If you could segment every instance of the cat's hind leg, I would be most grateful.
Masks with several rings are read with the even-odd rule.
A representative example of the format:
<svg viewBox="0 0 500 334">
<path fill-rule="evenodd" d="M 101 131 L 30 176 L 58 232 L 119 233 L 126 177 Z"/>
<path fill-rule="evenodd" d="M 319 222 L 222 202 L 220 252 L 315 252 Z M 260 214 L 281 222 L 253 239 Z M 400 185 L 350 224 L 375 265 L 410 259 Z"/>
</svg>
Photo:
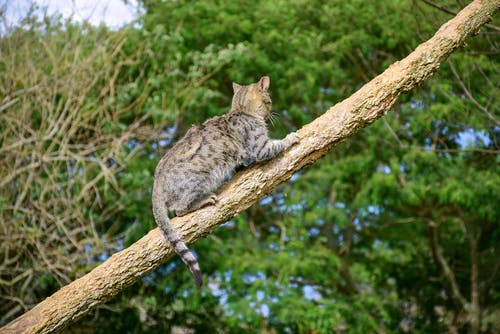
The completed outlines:
<svg viewBox="0 0 500 334">
<path fill-rule="evenodd" d="M 181 216 L 185 215 L 190 212 L 195 211 L 203 207 L 211 205 L 215 205 L 218 199 L 214 192 L 209 192 L 211 193 L 200 195 L 199 194 L 189 201 L 185 199 L 184 203 L 188 203 L 187 204 L 179 206 L 175 209 L 176 216 Z"/>
</svg>

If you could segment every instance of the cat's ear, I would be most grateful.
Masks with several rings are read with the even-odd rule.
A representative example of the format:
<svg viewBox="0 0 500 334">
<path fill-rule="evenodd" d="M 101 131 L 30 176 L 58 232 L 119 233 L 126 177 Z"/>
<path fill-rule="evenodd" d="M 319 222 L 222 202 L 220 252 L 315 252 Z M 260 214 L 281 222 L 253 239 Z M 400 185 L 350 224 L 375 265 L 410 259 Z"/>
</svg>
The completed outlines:
<svg viewBox="0 0 500 334">
<path fill-rule="evenodd" d="M 232 84 L 233 88 L 233 92 L 235 93 L 240 90 L 241 87 L 242 86 L 234 82 Z"/>
<path fill-rule="evenodd" d="M 268 76 L 264 76 L 259 80 L 258 84 L 258 88 L 263 91 L 267 91 L 269 89 L 270 83 L 270 78 Z"/>
</svg>

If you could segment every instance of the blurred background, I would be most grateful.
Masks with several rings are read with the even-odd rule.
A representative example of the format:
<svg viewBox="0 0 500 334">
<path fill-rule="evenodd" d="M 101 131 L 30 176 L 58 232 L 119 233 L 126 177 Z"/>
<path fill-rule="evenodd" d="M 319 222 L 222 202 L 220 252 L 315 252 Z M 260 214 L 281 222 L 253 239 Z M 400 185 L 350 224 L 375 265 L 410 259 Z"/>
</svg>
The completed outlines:
<svg viewBox="0 0 500 334">
<path fill-rule="evenodd" d="M 150 201 L 154 167 L 162 155 L 190 126 L 227 111 L 232 97 L 231 81 L 247 84 L 269 74 L 274 109 L 281 117 L 269 127 L 273 137 L 280 138 L 316 118 L 433 35 L 438 28 L 469 2 L 460 0 L 316 1 L 251 0 L 227 1 L 2 1 L 0 10 L 0 326 L 11 321 L 66 284 L 79 277 L 155 228 Z M 497 17 L 449 58 L 429 81 L 403 97 L 386 116 L 343 143 L 256 204 L 193 245 L 208 284 L 198 291 L 189 272 L 177 256 L 69 328 L 66 333 L 498 333 L 500 329 L 499 261 L 500 229 L 499 21 Z"/>
</svg>

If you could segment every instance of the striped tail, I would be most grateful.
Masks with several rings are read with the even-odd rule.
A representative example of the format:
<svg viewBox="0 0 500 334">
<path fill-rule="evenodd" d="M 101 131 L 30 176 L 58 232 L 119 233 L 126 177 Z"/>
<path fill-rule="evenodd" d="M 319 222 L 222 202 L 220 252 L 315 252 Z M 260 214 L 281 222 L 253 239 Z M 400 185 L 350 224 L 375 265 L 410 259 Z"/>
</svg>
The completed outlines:
<svg viewBox="0 0 500 334">
<path fill-rule="evenodd" d="M 153 187 L 152 201 L 153 207 L 153 213 L 156 221 L 163 234 L 173 249 L 180 257 L 185 264 L 186 264 L 193 275 L 196 283 L 198 287 L 201 287 L 203 283 L 202 276 L 199 264 L 197 260 L 192 253 L 181 239 L 170 223 L 168 212 L 161 190 L 155 184 Z"/>
</svg>

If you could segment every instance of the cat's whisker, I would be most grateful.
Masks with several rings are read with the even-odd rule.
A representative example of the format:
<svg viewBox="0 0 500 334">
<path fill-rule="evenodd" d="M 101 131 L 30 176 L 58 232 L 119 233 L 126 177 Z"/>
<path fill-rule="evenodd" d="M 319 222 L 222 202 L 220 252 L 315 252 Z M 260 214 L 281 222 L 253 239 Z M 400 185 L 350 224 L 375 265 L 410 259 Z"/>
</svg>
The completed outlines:
<svg viewBox="0 0 500 334">
<path fill-rule="evenodd" d="M 274 126 L 275 126 L 275 121 L 276 123 L 279 119 L 280 114 L 279 116 L 279 114 L 275 112 L 271 112 L 269 115 L 268 119 L 271 125 Z"/>
</svg>

